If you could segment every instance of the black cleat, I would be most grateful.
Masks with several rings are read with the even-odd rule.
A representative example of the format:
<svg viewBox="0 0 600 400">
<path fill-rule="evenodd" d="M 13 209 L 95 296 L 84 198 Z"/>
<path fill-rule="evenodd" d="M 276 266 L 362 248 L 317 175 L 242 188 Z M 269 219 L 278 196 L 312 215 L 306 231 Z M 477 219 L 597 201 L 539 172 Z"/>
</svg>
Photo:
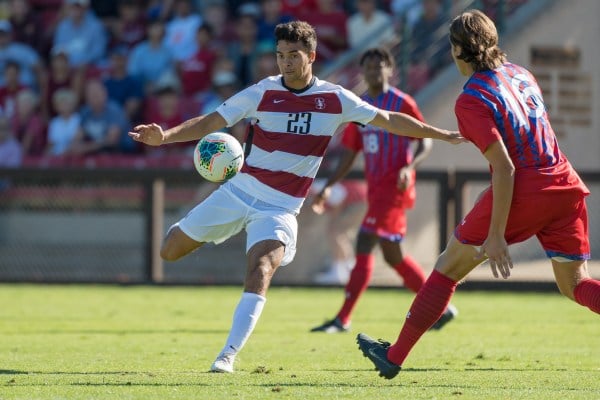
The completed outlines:
<svg viewBox="0 0 600 400">
<path fill-rule="evenodd" d="M 361 351 L 365 357 L 369 358 L 374 365 L 375 369 L 379 371 L 379 376 L 389 379 L 393 378 L 401 371 L 401 366 L 395 364 L 388 360 L 387 355 L 388 348 L 390 347 L 390 343 L 380 339 L 376 341 L 363 333 L 359 333 L 357 336 L 357 342 Z"/>
<path fill-rule="evenodd" d="M 438 320 L 431 326 L 429 330 L 439 330 L 452 320 L 458 315 L 458 310 L 453 305 L 449 305 L 447 308 Z"/>
<path fill-rule="evenodd" d="M 311 329 L 311 332 L 340 333 L 349 332 L 350 328 L 350 324 L 344 325 L 337 317 L 332 320 L 327 321 L 321 325 Z"/>
</svg>

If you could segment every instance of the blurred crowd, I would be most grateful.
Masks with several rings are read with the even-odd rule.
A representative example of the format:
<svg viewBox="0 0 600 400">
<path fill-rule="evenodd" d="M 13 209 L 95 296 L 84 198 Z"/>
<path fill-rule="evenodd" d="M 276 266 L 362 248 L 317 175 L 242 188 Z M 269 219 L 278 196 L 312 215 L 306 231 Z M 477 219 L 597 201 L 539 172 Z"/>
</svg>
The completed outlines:
<svg viewBox="0 0 600 400">
<path fill-rule="evenodd" d="M 392 46 L 397 45 L 399 37 L 407 32 L 418 39 L 410 50 L 412 81 L 424 83 L 433 72 L 450 61 L 447 40 L 432 49 L 438 31 L 445 31 L 453 0 L 98 0 L 0 0 L 0 164 L 15 166 L 25 162 L 31 164 L 42 158 L 81 157 L 94 154 L 118 154 L 151 156 L 190 154 L 192 144 L 162 146 L 158 149 L 140 148 L 126 134 L 132 126 L 142 122 L 155 122 L 168 129 L 193 116 L 212 111 L 227 97 L 264 77 L 278 73 L 274 50 L 273 29 L 279 23 L 301 18 L 315 26 L 319 39 L 317 71 L 347 50 L 366 46 L 374 33 Z M 231 132 L 239 138 L 243 136 L 244 126 L 235 126 Z"/>
</svg>

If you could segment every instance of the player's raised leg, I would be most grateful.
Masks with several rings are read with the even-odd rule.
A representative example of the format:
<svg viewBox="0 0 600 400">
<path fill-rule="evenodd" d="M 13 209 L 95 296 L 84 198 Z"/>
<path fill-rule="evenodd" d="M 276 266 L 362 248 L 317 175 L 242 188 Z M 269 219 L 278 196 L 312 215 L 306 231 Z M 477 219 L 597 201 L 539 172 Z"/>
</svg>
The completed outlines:
<svg viewBox="0 0 600 400">
<path fill-rule="evenodd" d="M 364 355 L 370 359 L 383 377 L 390 379 L 397 375 L 403 362 L 413 347 L 424 333 L 438 320 L 448 306 L 458 283 L 462 279 L 474 268 L 484 260 L 476 259 L 478 252 L 475 247 L 460 243 L 456 238 L 452 236 L 445 250 L 438 258 L 435 268 L 416 296 L 408 312 L 402 329 L 395 343 L 391 345 L 384 342 L 378 342 L 363 334 L 359 334 L 357 340 L 360 348 Z"/>
<path fill-rule="evenodd" d="M 186 234 L 176 225 L 174 225 L 169 229 L 161 247 L 160 254 L 162 259 L 166 261 L 175 261 L 197 249 L 202 246 L 205 242 L 199 242 L 191 238 Z"/>
</svg>

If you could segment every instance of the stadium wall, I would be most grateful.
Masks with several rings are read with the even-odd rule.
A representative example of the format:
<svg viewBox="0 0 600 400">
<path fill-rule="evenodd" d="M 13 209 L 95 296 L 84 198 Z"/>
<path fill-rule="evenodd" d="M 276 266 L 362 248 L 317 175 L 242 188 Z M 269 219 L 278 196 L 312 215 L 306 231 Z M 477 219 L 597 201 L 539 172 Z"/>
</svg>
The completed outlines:
<svg viewBox="0 0 600 400">
<path fill-rule="evenodd" d="M 527 68 L 537 75 L 550 111 L 550 116 L 557 131 L 561 148 L 577 169 L 600 170 L 600 77 L 598 43 L 600 28 L 600 2 L 593 0 L 563 1 L 549 1 L 537 0 L 524 5 L 507 24 L 506 34 L 501 37 L 500 45 L 507 52 L 509 60 Z M 461 91 L 466 78 L 460 76 L 452 64 L 416 97 L 428 122 L 451 129 L 457 128 L 454 112 L 454 100 Z M 437 169 L 451 167 L 458 169 L 486 169 L 487 165 L 474 146 L 452 146 L 437 142 L 430 157 L 423 162 L 423 168 Z M 539 62 L 533 53 L 537 51 L 556 49 L 556 53 L 579 52 L 579 61 L 570 63 L 550 60 L 545 65 Z M 583 103 L 580 110 L 574 110 L 573 103 Z M 571 77 L 575 82 L 567 82 Z"/>
</svg>

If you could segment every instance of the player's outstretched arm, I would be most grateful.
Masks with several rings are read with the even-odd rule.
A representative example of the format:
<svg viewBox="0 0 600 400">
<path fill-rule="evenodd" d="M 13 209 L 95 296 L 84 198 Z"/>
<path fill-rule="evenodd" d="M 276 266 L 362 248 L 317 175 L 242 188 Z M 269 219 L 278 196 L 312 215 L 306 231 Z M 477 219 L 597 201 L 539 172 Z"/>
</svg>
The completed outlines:
<svg viewBox="0 0 600 400">
<path fill-rule="evenodd" d="M 458 131 L 450 131 L 438 128 L 427 124 L 407 114 L 396 112 L 388 111 L 380 109 L 370 124 L 378 126 L 392 133 L 403 136 L 408 136 L 418 138 L 429 138 L 447 141 L 453 144 L 458 144 L 468 141 L 462 137 Z"/>
<path fill-rule="evenodd" d="M 160 126 L 154 123 L 148 124 L 143 124 L 135 126 L 132 131 L 127 134 L 134 140 L 152 146 L 158 146 L 163 144 L 198 140 L 211 132 L 219 131 L 226 126 L 226 121 L 219 113 L 215 112 L 209 114 L 196 117 L 188 120 L 177 126 L 164 131 Z"/>
</svg>

